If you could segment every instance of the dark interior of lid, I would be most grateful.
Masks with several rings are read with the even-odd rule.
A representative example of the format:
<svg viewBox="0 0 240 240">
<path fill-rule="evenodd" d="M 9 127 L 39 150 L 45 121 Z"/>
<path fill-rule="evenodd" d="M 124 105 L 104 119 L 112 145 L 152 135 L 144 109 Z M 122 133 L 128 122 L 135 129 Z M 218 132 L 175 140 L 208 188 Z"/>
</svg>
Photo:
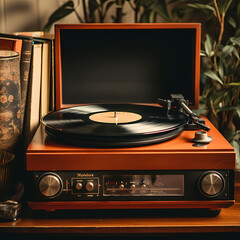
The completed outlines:
<svg viewBox="0 0 240 240">
<path fill-rule="evenodd" d="M 156 103 L 158 97 L 168 98 L 169 94 L 174 93 L 180 93 L 194 105 L 195 71 L 195 41 L 196 29 L 61 29 L 60 33 L 61 47 L 62 79 L 62 104 L 69 104 L 98 103 Z"/>
</svg>

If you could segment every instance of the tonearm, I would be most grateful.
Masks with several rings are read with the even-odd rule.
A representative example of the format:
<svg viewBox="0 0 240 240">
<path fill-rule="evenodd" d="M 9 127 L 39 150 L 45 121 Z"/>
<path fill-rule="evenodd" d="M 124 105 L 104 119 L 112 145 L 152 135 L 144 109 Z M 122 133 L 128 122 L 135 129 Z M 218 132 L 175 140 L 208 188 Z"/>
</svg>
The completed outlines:
<svg viewBox="0 0 240 240">
<path fill-rule="evenodd" d="M 187 126 L 186 124 L 186 129 L 194 129 L 198 128 L 202 129 L 206 131 L 209 131 L 210 129 L 209 127 L 205 125 L 205 123 L 204 119 L 202 119 L 188 107 L 188 101 L 184 99 L 183 95 L 181 94 L 171 94 L 170 97 L 171 98 L 167 100 L 158 98 L 158 104 L 162 106 L 162 107 L 166 109 L 166 115 L 169 115 L 171 110 L 183 112 L 188 116 L 189 120 Z"/>
</svg>

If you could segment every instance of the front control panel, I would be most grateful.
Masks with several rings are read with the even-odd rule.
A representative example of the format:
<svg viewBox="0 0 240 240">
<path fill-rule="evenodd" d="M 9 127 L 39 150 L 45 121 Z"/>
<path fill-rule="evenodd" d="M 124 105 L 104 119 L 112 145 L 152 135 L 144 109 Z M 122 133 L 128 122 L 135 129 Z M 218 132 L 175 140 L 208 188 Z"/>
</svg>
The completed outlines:
<svg viewBox="0 0 240 240">
<path fill-rule="evenodd" d="M 81 171 L 78 172 L 64 171 L 34 172 L 30 173 L 30 180 L 33 184 L 30 192 L 33 192 L 31 201 L 92 201 L 129 201 L 133 200 L 154 201 L 182 200 L 186 201 L 217 200 L 230 200 L 234 199 L 234 172 L 231 170 L 196 170 L 174 171 L 163 170 L 159 171 Z"/>
</svg>

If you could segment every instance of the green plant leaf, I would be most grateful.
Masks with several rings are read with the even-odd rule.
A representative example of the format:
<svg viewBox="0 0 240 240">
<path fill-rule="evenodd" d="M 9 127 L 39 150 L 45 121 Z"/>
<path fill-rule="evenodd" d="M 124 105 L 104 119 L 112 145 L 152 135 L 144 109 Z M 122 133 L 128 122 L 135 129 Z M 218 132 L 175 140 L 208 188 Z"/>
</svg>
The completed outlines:
<svg viewBox="0 0 240 240">
<path fill-rule="evenodd" d="M 204 76 L 205 75 L 212 79 L 217 81 L 218 82 L 222 85 L 223 85 L 223 83 L 221 79 L 212 71 L 206 71 L 208 72 L 204 72 Z"/>
<path fill-rule="evenodd" d="M 222 103 L 223 99 L 225 102 L 228 97 L 228 90 L 226 89 L 222 89 L 224 88 L 221 89 L 215 93 L 212 97 L 213 105 L 216 112 L 219 112 L 220 109 L 222 109 L 222 104 L 219 103 Z"/>
<path fill-rule="evenodd" d="M 65 3 L 57 9 L 57 10 L 52 13 L 48 20 L 48 22 L 44 27 L 44 31 L 49 31 L 51 27 L 53 24 L 54 23 L 70 14 L 75 10 L 74 7 L 74 2 L 71 0 Z"/>
<path fill-rule="evenodd" d="M 230 55 L 234 50 L 235 49 L 234 46 L 230 45 L 227 45 L 223 47 L 222 52 L 222 58 L 224 58 Z"/>
<path fill-rule="evenodd" d="M 154 5 L 153 3 L 150 9 L 152 10 L 160 16 L 169 21 L 170 21 L 169 15 L 167 9 L 165 0 L 158 0 Z"/>
<path fill-rule="evenodd" d="M 89 0 L 88 4 L 89 10 L 89 14 L 90 18 L 92 18 L 96 10 L 98 9 L 99 5 L 97 1 L 98 0 Z"/>
<path fill-rule="evenodd" d="M 236 131 L 232 141 L 231 143 L 234 148 L 234 149 L 236 153 L 236 168 L 239 169 L 240 169 L 240 130 L 239 130 L 237 131 Z"/>
<path fill-rule="evenodd" d="M 230 40 L 231 42 L 239 46 L 240 46 L 240 36 L 238 37 L 231 37 Z"/>
<path fill-rule="evenodd" d="M 236 111 L 237 109 L 237 107 L 235 106 L 226 106 L 221 108 L 217 111 L 219 112 L 232 111 Z"/>
<path fill-rule="evenodd" d="M 100 4 L 102 5 L 109 0 L 100 0 Z"/>
<path fill-rule="evenodd" d="M 111 2 L 108 2 L 105 9 L 107 9 L 105 11 L 107 12 L 111 6 L 116 2 L 112 1 L 109 1 Z"/>
<path fill-rule="evenodd" d="M 210 56 L 212 51 L 212 44 L 210 36 L 207 34 L 206 35 L 206 39 L 204 43 L 205 51 L 208 56 Z"/>
<path fill-rule="evenodd" d="M 200 56 L 207 56 L 206 52 L 202 50 L 201 49 Z"/>
<path fill-rule="evenodd" d="M 240 118 L 240 104 L 238 104 L 236 108 L 236 112 L 238 116 L 239 120 Z"/>
<path fill-rule="evenodd" d="M 227 22 L 234 28 L 238 27 L 237 26 L 237 23 L 233 17 L 229 16 L 227 18 Z"/>
<path fill-rule="evenodd" d="M 152 11 L 147 10 L 149 11 L 144 11 L 141 16 L 141 22 L 144 23 L 149 23 L 150 17 Z"/>
<path fill-rule="evenodd" d="M 220 59 L 219 68 L 218 69 L 219 75 L 223 81 L 224 79 L 224 67 L 222 59 Z"/>
<path fill-rule="evenodd" d="M 236 49 L 236 48 L 233 49 L 233 53 L 237 58 L 238 59 L 239 59 L 239 55 L 237 50 Z"/>
<path fill-rule="evenodd" d="M 226 86 L 233 86 L 240 87 L 240 82 L 233 82 L 224 84 Z"/>
<path fill-rule="evenodd" d="M 166 3 L 169 4 L 175 3 L 178 2 L 176 3 L 181 2 L 187 2 L 189 0 L 171 0 L 168 2 Z"/>
<path fill-rule="evenodd" d="M 204 10 L 209 10 L 213 12 L 215 12 L 215 8 L 214 7 L 207 4 L 200 4 L 197 3 L 193 4 L 187 4 L 188 7 L 195 8 L 199 10 L 201 9 Z"/>
<path fill-rule="evenodd" d="M 232 0 L 226 0 L 222 1 L 219 1 L 218 5 L 220 13 L 223 15 L 225 15 L 232 2 Z"/>
</svg>

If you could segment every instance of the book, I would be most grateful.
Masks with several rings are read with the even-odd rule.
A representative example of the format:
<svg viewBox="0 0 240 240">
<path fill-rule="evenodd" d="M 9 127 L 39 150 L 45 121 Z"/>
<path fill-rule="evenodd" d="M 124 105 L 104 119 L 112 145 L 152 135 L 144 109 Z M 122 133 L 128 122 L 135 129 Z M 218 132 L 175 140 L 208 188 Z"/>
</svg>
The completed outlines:
<svg viewBox="0 0 240 240">
<path fill-rule="evenodd" d="M 40 118 L 44 117 L 49 111 L 50 99 L 50 90 L 51 70 L 51 46 L 49 42 L 43 42 L 42 47 L 42 66 L 41 93 L 40 115 Z"/>
<path fill-rule="evenodd" d="M 42 43 L 36 42 L 32 45 L 32 58 L 30 74 L 28 89 L 27 102 L 26 111 L 26 115 L 24 127 L 25 131 L 25 146 L 27 147 L 29 144 L 33 136 L 39 125 L 40 119 L 40 99 L 41 95 L 40 94 L 41 88 L 42 66 Z"/>
<path fill-rule="evenodd" d="M 54 60 L 54 35 L 52 34 L 46 33 L 42 31 L 34 31 L 30 32 L 19 32 L 13 33 L 19 36 L 30 36 L 34 38 L 32 39 L 39 41 L 43 43 L 43 58 L 42 56 L 43 62 L 42 68 L 43 73 L 42 77 L 41 96 L 41 108 L 40 115 L 41 117 L 45 115 L 50 111 L 55 110 L 55 81 Z M 51 72 L 48 72 L 49 70 L 45 70 L 49 68 Z M 49 74 L 50 74 L 50 78 L 49 79 Z"/>
<path fill-rule="evenodd" d="M 29 39 L 31 40 L 24 39 L 26 40 L 23 40 L 22 49 L 22 53 L 20 63 L 20 72 L 21 90 L 21 104 L 22 118 L 22 122 L 24 125 L 24 120 L 25 112 L 27 97 L 28 86 L 29 78 L 30 68 L 32 53 L 32 44 L 33 40 Z"/>
<path fill-rule="evenodd" d="M 52 40 L 54 39 L 54 35 L 50 33 L 47 33 L 43 31 L 31 31 L 29 32 L 15 32 L 14 34 L 18 36 L 30 36 L 36 38 L 48 40 Z"/>
</svg>

